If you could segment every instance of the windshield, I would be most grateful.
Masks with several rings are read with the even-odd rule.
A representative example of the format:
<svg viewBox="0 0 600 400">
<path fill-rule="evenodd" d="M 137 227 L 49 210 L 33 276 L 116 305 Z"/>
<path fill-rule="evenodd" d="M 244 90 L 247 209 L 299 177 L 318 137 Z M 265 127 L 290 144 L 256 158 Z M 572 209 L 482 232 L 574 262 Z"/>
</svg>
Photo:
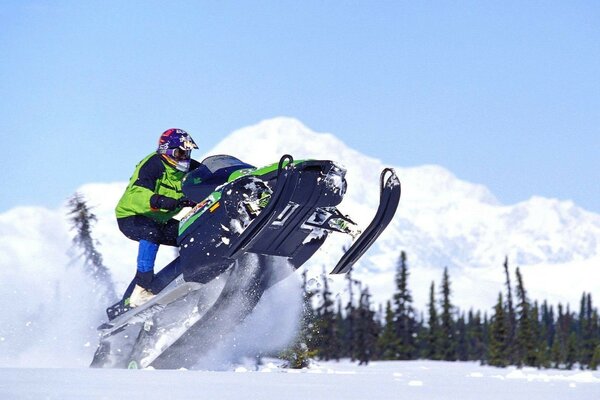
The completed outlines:
<svg viewBox="0 0 600 400">
<path fill-rule="evenodd" d="M 253 168 L 253 166 L 243 162 L 235 157 L 227 155 L 217 155 L 213 156 L 209 156 L 200 163 L 205 166 L 207 171 L 211 174 L 215 174 L 221 170 L 227 170 L 232 172 L 239 169 L 249 168 Z"/>
<path fill-rule="evenodd" d="M 184 194 L 188 199 L 199 202 L 207 196 L 218 186 L 226 182 L 232 173 L 241 169 L 255 169 L 255 167 L 229 155 L 216 155 L 205 158 L 197 168 L 189 172 L 183 181 L 182 189 Z"/>
</svg>

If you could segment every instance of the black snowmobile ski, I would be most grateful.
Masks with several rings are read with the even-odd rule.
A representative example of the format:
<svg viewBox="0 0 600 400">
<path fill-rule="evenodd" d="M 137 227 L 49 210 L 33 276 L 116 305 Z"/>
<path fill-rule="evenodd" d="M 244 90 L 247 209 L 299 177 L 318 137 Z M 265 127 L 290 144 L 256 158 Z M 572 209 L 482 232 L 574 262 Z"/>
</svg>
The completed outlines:
<svg viewBox="0 0 600 400">
<path fill-rule="evenodd" d="M 340 274 L 347 273 L 363 254 L 367 251 L 392 220 L 398 206 L 401 194 L 401 184 L 393 169 L 387 168 L 382 171 L 380 178 L 381 183 L 380 202 L 376 213 L 373 219 L 369 225 L 350 248 L 342 257 L 336 266 L 331 272 L 331 274 Z M 385 178 L 388 173 L 392 174 L 386 180 Z"/>
</svg>

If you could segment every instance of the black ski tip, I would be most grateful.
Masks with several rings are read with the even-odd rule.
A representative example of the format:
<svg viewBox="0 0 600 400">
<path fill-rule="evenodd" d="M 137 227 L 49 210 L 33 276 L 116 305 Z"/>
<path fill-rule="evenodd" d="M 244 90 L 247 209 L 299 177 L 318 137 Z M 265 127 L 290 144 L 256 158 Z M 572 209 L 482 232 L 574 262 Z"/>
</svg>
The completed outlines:
<svg viewBox="0 0 600 400">
<path fill-rule="evenodd" d="M 358 238 L 348 251 L 345 253 L 331 272 L 331 274 L 344 274 L 351 270 L 352 267 L 372 245 L 393 219 L 398 206 L 401 194 L 401 186 L 400 181 L 395 172 L 392 168 L 385 168 L 380 175 L 380 202 L 374 218 L 366 229 Z"/>
</svg>

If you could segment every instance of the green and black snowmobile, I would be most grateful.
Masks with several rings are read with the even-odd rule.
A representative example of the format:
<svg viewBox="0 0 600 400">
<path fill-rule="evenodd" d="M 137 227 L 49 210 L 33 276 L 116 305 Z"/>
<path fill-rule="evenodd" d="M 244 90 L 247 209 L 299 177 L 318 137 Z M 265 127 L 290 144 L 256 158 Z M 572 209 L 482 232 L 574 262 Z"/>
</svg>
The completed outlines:
<svg viewBox="0 0 600 400">
<path fill-rule="evenodd" d="M 329 235 L 336 232 L 353 236 L 354 242 L 330 273 L 346 273 L 375 241 L 392 220 L 400 199 L 400 181 L 392 169 L 386 168 L 381 173 L 379 206 L 371 223 L 362 233 L 350 218 L 338 210 L 346 190 L 345 169 L 333 161 L 315 160 L 294 161 L 290 155 L 283 156 L 279 162 L 263 168 L 256 168 L 230 156 L 221 155 L 207 158 L 183 180 L 184 195 L 198 204 L 180 220 L 178 243 L 180 256 L 156 275 L 155 298 L 142 306 L 130 309 L 121 301 L 108 309 L 109 321 L 100 327 L 100 343 L 90 366 L 99 367 L 141 368 L 151 366 L 158 368 L 191 368 L 205 352 L 214 346 L 214 332 L 229 332 L 250 314 L 266 290 L 301 266 L 313 256 Z M 219 318 L 226 309 L 228 318 Z"/>
</svg>

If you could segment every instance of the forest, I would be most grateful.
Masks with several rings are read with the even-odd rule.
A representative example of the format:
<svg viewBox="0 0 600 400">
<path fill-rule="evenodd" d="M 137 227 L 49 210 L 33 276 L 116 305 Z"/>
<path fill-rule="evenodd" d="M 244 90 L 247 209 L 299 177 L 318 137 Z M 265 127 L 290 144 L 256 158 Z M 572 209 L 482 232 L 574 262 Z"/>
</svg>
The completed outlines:
<svg viewBox="0 0 600 400">
<path fill-rule="evenodd" d="M 461 310 L 452 303 L 452 287 L 449 271 L 445 267 L 439 286 L 431 282 L 427 310 L 415 310 L 409 284 L 409 269 L 406 252 L 401 251 L 396 265 L 395 292 L 385 304 L 373 305 L 368 287 L 352 278 L 351 272 L 346 276 L 349 298 L 343 305 L 339 297 L 335 302 L 326 274 L 321 275 L 318 287 L 314 289 L 308 284 L 305 271 L 303 278 L 303 311 L 297 340 L 281 355 L 293 366 L 299 368 L 306 366 L 311 358 L 330 360 L 349 358 L 363 364 L 376 360 L 413 360 L 420 359 L 454 361 L 478 361 L 484 365 L 504 367 L 508 365 L 566 369 L 597 369 L 600 362 L 600 328 L 597 308 L 593 306 L 591 293 L 582 293 L 579 311 L 572 310 L 569 304 L 551 304 L 546 300 L 541 301 L 529 299 L 520 269 L 515 269 L 515 283 L 511 279 L 508 257 L 503 264 L 506 280 L 505 287 L 499 290 L 496 304 L 489 307 L 491 313 L 475 309 Z"/>
</svg>

